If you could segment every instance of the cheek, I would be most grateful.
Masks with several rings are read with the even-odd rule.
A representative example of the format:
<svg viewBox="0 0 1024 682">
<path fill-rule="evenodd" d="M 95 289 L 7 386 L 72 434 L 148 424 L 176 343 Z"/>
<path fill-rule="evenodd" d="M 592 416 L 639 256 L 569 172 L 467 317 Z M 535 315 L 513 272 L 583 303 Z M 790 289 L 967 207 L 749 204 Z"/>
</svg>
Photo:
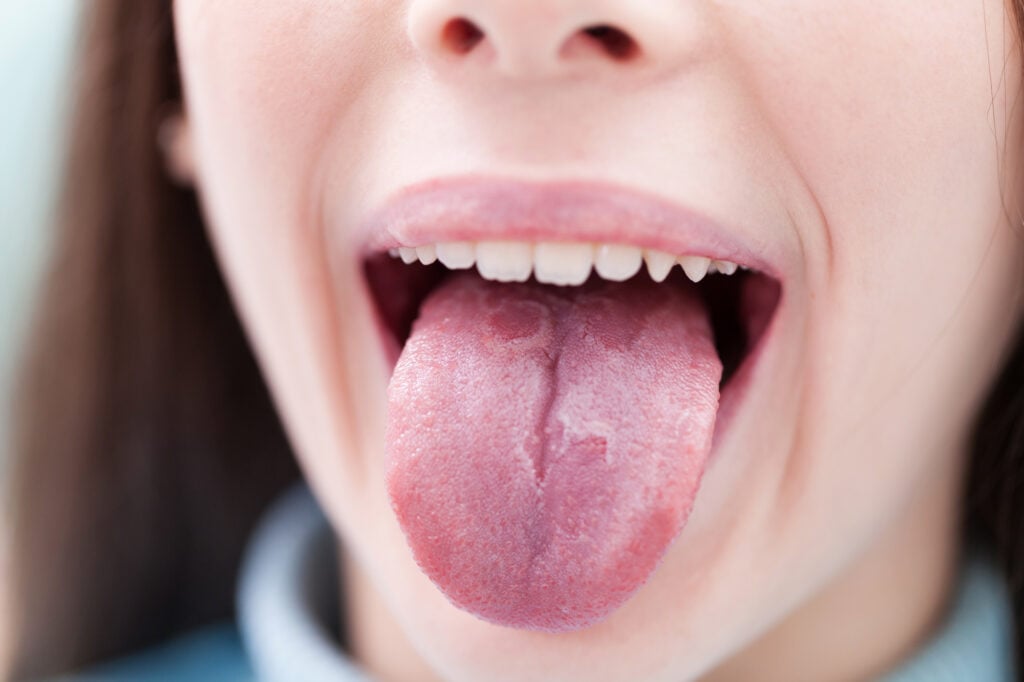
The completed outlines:
<svg viewBox="0 0 1024 682">
<path fill-rule="evenodd" d="M 360 406 L 346 397 L 360 394 L 339 384 L 338 377 L 359 381 L 341 371 L 346 354 L 359 351 L 343 344 L 337 317 L 350 303 L 336 294 L 354 279 L 354 268 L 335 270 L 323 214 L 324 196 L 346 191 L 346 172 L 338 164 L 357 164 L 362 151 L 357 122 L 367 116 L 365 89 L 368 77 L 380 68 L 378 57 L 387 53 L 386 32 L 375 23 L 386 18 L 373 1 L 317 1 L 179 0 L 175 4 L 176 28 L 200 188 L 213 240 L 233 294 L 303 466 L 315 470 L 312 480 L 334 481 L 331 496 L 342 500 L 348 487 L 358 488 L 353 463 L 350 423 L 359 419 Z"/>
<path fill-rule="evenodd" d="M 1016 293 L 1024 259 L 1018 233 L 1006 223 L 1001 193 L 1017 168 L 1002 165 L 999 151 L 1019 143 L 1005 134 L 1021 76 L 1010 27 L 998 2 L 852 3 L 828 11 L 807 1 L 802 19 L 776 25 L 768 14 L 741 22 L 751 46 L 743 62 L 768 117 L 799 176 L 803 200 L 797 220 L 805 253 L 807 293 L 798 443 L 788 464 L 786 492 L 800 501 L 789 526 L 807 531 L 799 539 L 837 532 L 847 546 L 882 534 L 925 483 L 948 474 L 965 451 L 965 439 L 978 405 L 993 378 L 1019 312 Z M 847 532 L 820 525 L 841 517 Z M 835 500 L 847 500 L 845 511 Z"/>
<path fill-rule="evenodd" d="M 175 6 L 179 49 L 185 76 L 190 121 L 196 130 L 201 170 L 208 169 L 209 180 L 219 180 L 225 163 L 247 175 L 257 172 L 283 190 L 275 193 L 279 198 L 299 187 L 307 190 L 324 154 L 324 143 L 332 131 L 345 127 L 345 121 L 361 114 L 355 105 L 377 65 L 383 31 L 375 26 L 372 2 L 318 2 L 311 0 L 294 0 L 286 3 L 195 0 L 179 0 Z M 358 139 L 347 140 L 358 154 Z"/>
<path fill-rule="evenodd" d="M 844 386 L 844 406 L 851 421 L 877 407 L 878 399 L 904 382 L 934 344 L 941 355 L 946 334 L 952 344 L 972 343 L 957 334 L 974 334 L 975 353 L 988 348 L 982 323 L 997 311 L 1005 319 L 1017 273 L 1018 241 L 1005 223 L 1001 193 L 1004 173 L 1012 178 L 1013 170 L 1001 166 L 1000 151 L 1006 144 L 1007 119 L 1019 90 L 1020 70 L 1012 26 L 1000 2 L 940 1 L 927 3 L 851 3 L 829 8 L 817 2 L 786 2 L 785 20 L 774 20 L 770 5 L 750 6 L 745 20 L 735 24 L 762 37 L 751 41 L 746 64 L 765 107 L 804 184 L 803 240 L 806 252 L 823 256 L 807 259 L 807 277 L 818 295 L 812 301 L 812 334 L 826 387 Z M 954 366 L 972 362 L 970 351 L 952 362 Z"/>
</svg>

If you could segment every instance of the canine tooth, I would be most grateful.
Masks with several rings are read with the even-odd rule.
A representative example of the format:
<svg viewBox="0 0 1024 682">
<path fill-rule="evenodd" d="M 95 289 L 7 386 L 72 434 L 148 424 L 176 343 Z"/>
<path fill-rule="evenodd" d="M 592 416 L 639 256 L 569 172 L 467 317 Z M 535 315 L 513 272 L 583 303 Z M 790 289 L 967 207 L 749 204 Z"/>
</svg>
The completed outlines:
<svg viewBox="0 0 1024 682">
<path fill-rule="evenodd" d="M 538 282 L 566 286 L 573 286 L 583 284 L 589 276 L 593 265 L 594 248 L 592 244 L 544 242 L 537 244 L 534 255 L 535 263 L 535 275 Z"/>
<path fill-rule="evenodd" d="M 644 255 L 650 277 L 656 282 L 663 282 L 668 276 L 676 262 L 675 257 L 668 253 L 656 250 L 647 250 Z"/>
<path fill-rule="evenodd" d="M 449 243 L 441 243 L 436 245 L 436 254 L 439 261 L 448 268 L 453 270 L 473 268 L 475 260 L 475 247 L 473 243 L 469 242 L 453 242 Z"/>
<path fill-rule="evenodd" d="M 416 252 L 420 262 L 424 265 L 431 265 L 437 261 L 437 248 L 433 245 L 428 245 L 424 246 L 416 247 Z"/>
<path fill-rule="evenodd" d="M 411 247 L 399 247 L 399 254 L 402 260 L 406 264 L 410 264 L 416 262 L 418 259 L 416 249 Z"/>
<path fill-rule="evenodd" d="M 400 257 L 400 250 L 397 248 L 393 248 L 388 250 L 388 254 L 393 258 L 397 258 Z"/>
<path fill-rule="evenodd" d="M 729 261 L 715 261 L 714 265 L 717 271 L 725 275 L 731 275 L 735 273 L 738 268 L 737 264 Z"/>
<path fill-rule="evenodd" d="M 641 249 L 632 246 L 613 244 L 605 244 L 597 247 L 594 259 L 594 266 L 599 275 L 606 280 L 617 281 L 625 281 L 637 274 L 643 265 L 643 254 Z"/>
<path fill-rule="evenodd" d="M 700 282 L 708 273 L 711 266 L 711 260 L 705 257 L 693 256 L 684 256 L 679 258 L 679 262 L 688 278 L 695 282 Z"/>
<path fill-rule="evenodd" d="M 526 282 L 530 277 L 533 266 L 533 250 L 531 244 L 520 242 L 495 241 L 478 243 L 476 251 L 476 266 L 481 276 L 485 279 L 502 282 Z"/>
</svg>

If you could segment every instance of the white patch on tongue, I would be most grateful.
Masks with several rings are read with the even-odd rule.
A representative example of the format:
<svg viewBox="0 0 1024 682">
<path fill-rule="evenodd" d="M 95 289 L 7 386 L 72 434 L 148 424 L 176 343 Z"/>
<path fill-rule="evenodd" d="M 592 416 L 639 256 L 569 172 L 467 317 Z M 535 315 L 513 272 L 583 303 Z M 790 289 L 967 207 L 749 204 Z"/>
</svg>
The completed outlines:
<svg viewBox="0 0 1024 682">
<path fill-rule="evenodd" d="M 722 370 L 704 307 L 689 290 L 642 280 L 617 285 L 598 281 L 568 291 L 534 284 L 501 285 L 464 273 L 447 280 L 425 302 L 390 382 L 386 482 L 392 505 L 420 567 L 454 604 L 485 620 L 507 626 L 557 632 L 589 627 L 619 607 L 648 579 L 684 525 L 696 495 L 711 446 Z"/>
</svg>

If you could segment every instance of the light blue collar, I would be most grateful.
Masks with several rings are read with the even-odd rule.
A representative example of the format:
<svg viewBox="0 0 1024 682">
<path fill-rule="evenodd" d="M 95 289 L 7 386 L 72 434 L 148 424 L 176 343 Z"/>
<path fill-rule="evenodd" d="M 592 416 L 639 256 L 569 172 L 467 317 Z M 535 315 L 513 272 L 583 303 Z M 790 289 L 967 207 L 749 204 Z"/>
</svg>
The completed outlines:
<svg viewBox="0 0 1024 682">
<path fill-rule="evenodd" d="M 272 507 L 254 535 L 247 552 L 238 593 L 239 623 L 244 643 L 259 679 L 273 682 L 297 680 L 312 682 L 369 682 L 369 678 L 344 654 L 337 639 L 338 573 L 336 569 L 334 537 L 317 504 L 304 486 L 288 492 Z M 945 625 L 918 653 L 895 672 L 884 678 L 884 682 L 1012 682 L 1014 675 L 1010 602 L 1005 583 L 980 551 L 970 551 Z"/>
<path fill-rule="evenodd" d="M 339 577 L 333 533 L 313 497 L 303 485 L 288 492 L 271 507 L 256 530 L 247 548 L 237 594 L 238 626 L 258 680 L 270 682 L 369 682 L 369 678 L 344 654 L 338 640 L 337 612 L 340 605 L 338 590 Z"/>
<path fill-rule="evenodd" d="M 1016 681 L 1013 642 L 1014 625 L 1010 596 L 1005 582 L 985 553 L 976 547 L 966 553 L 959 582 L 944 625 L 918 653 L 890 675 L 884 678 L 884 682 L 1011 682 Z"/>
</svg>

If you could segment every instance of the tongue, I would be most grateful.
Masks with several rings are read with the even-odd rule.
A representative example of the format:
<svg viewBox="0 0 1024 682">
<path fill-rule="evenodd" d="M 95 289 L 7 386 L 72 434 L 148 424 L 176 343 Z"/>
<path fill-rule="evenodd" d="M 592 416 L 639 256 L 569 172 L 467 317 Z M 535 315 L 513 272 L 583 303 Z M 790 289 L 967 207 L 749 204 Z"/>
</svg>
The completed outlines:
<svg viewBox="0 0 1024 682">
<path fill-rule="evenodd" d="M 695 296 L 683 288 L 640 281 L 617 284 L 595 281 L 575 289 L 558 289 L 535 284 L 493 284 L 467 273 L 451 278 L 427 299 L 396 367 L 389 388 L 387 485 L 392 504 L 419 566 L 456 606 L 499 625 L 556 632 L 574 630 L 596 623 L 618 608 L 648 579 L 683 526 L 693 504 L 711 445 L 722 367 L 715 350 L 707 314 Z"/>
</svg>

